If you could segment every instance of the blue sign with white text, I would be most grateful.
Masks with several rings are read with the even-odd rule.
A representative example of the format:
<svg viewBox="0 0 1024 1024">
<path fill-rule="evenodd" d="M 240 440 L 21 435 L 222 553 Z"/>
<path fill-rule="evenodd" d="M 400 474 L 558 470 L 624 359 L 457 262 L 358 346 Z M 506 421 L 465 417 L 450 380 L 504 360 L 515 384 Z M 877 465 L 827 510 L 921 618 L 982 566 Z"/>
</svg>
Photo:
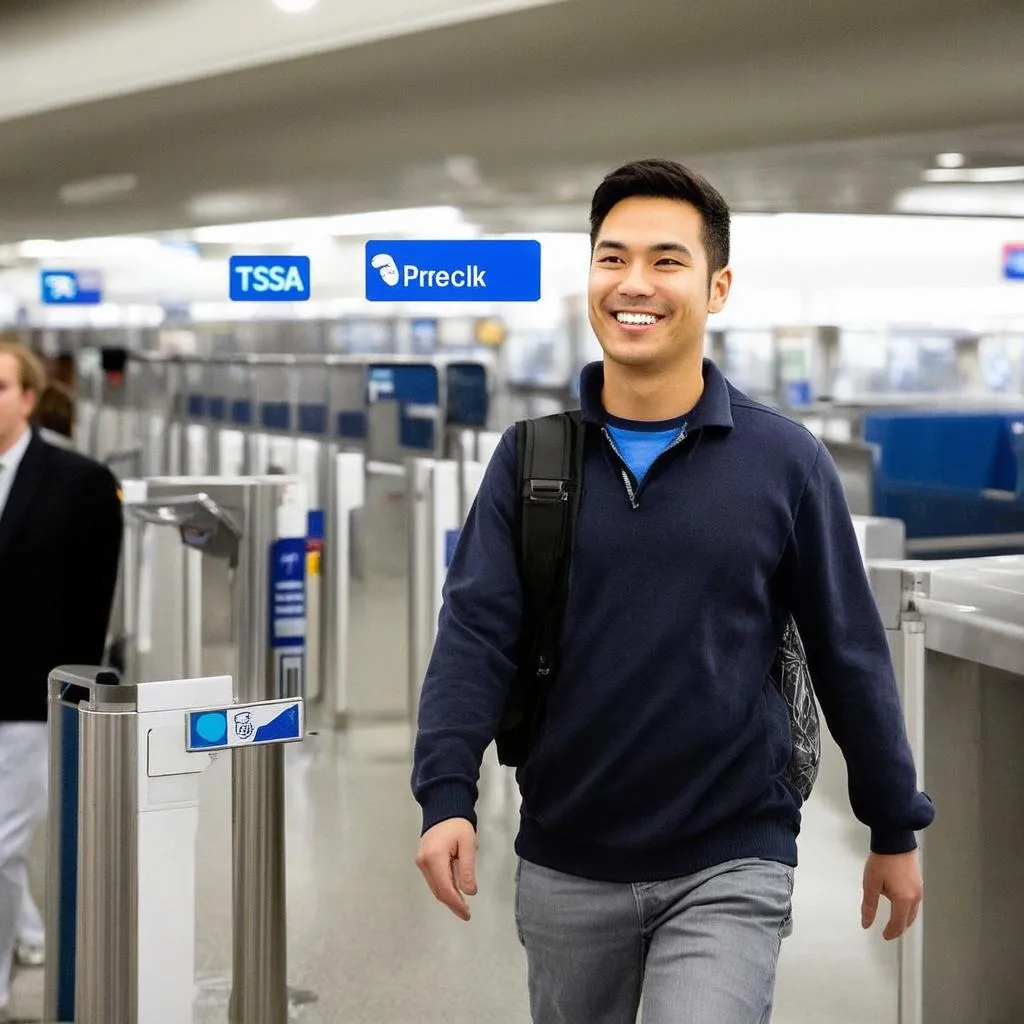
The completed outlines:
<svg viewBox="0 0 1024 1024">
<path fill-rule="evenodd" d="M 306 301 L 310 299 L 311 293 L 310 260 L 308 256 L 289 256 L 283 255 L 257 256 L 236 255 L 229 258 L 229 296 L 231 301 L 290 301 Z"/>
<path fill-rule="evenodd" d="M 370 241 L 366 243 L 366 297 L 368 301 L 535 302 L 541 298 L 541 247 L 537 240 L 489 240 L 416 241 L 410 240 Z"/>
<path fill-rule="evenodd" d="M 271 648 L 292 647 L 303 647 L 305 643 L 306 625 L 306 539 L 302 537 L 277 539 L 271 548 L 270 643 Z"/>
<path fill-rule="evenodd" d="M 307 626 L 306 589 L 306 553 L 307 543 L 305 537 L 278 538 L 272 545 L 270 555 L 269 638 L 278 697 L 298 697 L 305 693 L 305 650 Z"/>
<path fill-rule="evenodd" d="M 1004 256 L 1003 265 L 1005 278 L 1013 280 L 1024 280 L 1024 243 L 1018 244 L 1008 244 L 1004 246 Z"/>
<path fill-rule="evenodd" d="M 102 302 L 102 277 L 97 271 L 42 270 L 40 279 L 42 304 L 51 305 L 96 305 Z"/>
</svg>

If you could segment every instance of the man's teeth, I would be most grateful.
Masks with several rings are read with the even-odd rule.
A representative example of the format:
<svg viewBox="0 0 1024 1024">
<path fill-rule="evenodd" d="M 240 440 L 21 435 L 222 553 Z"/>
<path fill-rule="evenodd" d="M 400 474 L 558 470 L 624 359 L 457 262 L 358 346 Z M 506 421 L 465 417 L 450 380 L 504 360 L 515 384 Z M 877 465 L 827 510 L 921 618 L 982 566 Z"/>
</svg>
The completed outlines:
<svg viewBox="0 0 1024 1024">
<path fill-rule="evenodd" d="M 617 321 L 624 324 L 633 325 L 652 325 L 656 323 L 658 319 L 655 315 L 643 313 L 629 313 L 621 312 L 616 314 Z"/>
</svg>

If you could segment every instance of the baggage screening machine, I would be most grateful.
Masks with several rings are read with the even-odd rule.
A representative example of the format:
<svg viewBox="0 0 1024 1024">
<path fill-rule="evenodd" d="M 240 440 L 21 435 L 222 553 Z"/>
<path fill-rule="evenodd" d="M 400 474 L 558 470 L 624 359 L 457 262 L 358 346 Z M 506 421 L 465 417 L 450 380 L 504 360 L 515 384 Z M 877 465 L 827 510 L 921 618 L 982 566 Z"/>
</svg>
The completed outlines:
<svg viewBox="0 0 1024 1024">
<path fill-rule="evenodd" d="M 230 750 L 232 765 L 233 939 L 230 1024 L 286 1024 L 289 1010 L 286 946 L 284 758 L 281 742 L 302 740 L 304 726 L 306 502 L 300 481 L 276 476 L 241 478 L 154 478 L 125 486 L 125 508 L 139 556 L 131 582 L 132 628 L 127 638 L 125 683 L 103 670 L 70 667 L 51 674 L 51 846 L 48 907 L 56 956 L 47 961 L 46 1010 L 48 1019 L 86 1024 L 182 1024 L 193 1021 L 196 827 L 199 779 L 212 751 Z"/>
</svg>

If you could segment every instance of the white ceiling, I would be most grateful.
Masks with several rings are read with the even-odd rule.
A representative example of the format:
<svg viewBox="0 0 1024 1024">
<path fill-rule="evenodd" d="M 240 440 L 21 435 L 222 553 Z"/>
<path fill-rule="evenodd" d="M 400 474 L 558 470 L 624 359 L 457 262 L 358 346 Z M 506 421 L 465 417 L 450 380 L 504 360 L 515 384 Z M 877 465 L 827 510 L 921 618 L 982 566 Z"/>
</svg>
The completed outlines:
<svg viewBox="0 0 1024 1024">
<path fill-rule="evenodd" d="M 1024 46 L 1024 5 L 1014 0 L 857 0 L 691 0 L 576 0 L 2 123 L 0 123 L 0 241 L 174 229 L 207 223 L 441 204 L 460 205 L 489 230 L 585 230 L 589 196 L 602 174 L 624 160 L 653 154 L 683 159 L 709 174 L 736 209 L 889 212 L 898 193 L 919 184 L 938 151 L 964 151 L 974 164 L 1024 164 L 1024 95 L 1019 72 Z M 69 206 L 58 198 L 62 186 L 99 176 L 134 174 L 135 190 L 103 203 Z"/>
</svg>

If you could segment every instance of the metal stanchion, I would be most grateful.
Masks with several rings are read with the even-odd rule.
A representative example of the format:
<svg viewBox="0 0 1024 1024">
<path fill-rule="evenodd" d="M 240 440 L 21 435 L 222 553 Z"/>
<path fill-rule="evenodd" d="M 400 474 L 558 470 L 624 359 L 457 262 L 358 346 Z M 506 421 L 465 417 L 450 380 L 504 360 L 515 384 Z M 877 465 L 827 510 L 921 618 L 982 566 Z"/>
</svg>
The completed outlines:
<svg viewBox="0 0 1024 1024">
<path fill-rule="evenodd" d="M 222 598 L 231 608 L 231 642 L 234 652 L 234 699 L 245 704 L 305 696 L 305 504 L 300 483 L 285 476 L 218 480 L 163 479 L 147 481 L 147 500 L 129 505 L 129 513 L 152 523 L 177 527 L 186 546 L 227 562 L 230 570 L 210 576 L 215 585 L 229 588 Z M 267 745 L 232 751 L 233 958 L 229 1018 L 232 1024 L 287 1024 L 289 1002 L 286 937 L 284 756 L 279 747 Z M 202 563 L 191 565 L 185 579 L 198 583 L 189 600 L 188 618 L 202 617 L 203 587 L 196 570 L 202 571 Z M 201 662 L 202 644 L 198 631 L 185 629 L 185 645 Z"/>
<path fill-rule="evenodd" d="M 282 749 L 269 747 L 234 751 L 232 794 L 233 822 L 233 973 L 229 1017 L 232 1024 L 285 1024 L 288 1018 L 285 873 L 284 766 Z M 267 485 L 253 490 L 247 512 L 247 524 L 233 590 L 234 628 L 238 651 L 237 698 L 242 701 L 259 701 L 287 695 L 282 671 L 269 663 L 265 624 L 268 620 L 269 573 L 278 571 L 274 561 L 289 555 L 270 541 L 277 533 L 278 493 Z M 299 580 L 304 576 L 305 540 L 293 545 L 298 559 L 292 569 Z"/>
<path fill-rule="evenodd" d="M 433 630 L 431 622 L 433 574 L 431 525 L 433 459 L 414 458 L 407 461 L 407 475 L 409 518 L 409 587 L 407 604 L 409 637 L 408 652 L 407 703 L 409 720 L 414 728 L 417 719 L 420 688 L 427 664 L 433 639 Z"/>
<path fill-rule="evenodd" d="M 348 645 L 350 601 L 352 518 L 355 511 L 363 506 L 365 499 L 365 471 L 363 454 L 359 452 L 342 452 L 330 457 L 333 467 L 325 508 L 325 562 L 323 600 L 321 611 L 321 656 L 324 700 L 331 713 L 335 729 L 345 729 L 349 723 L 348 668 Z"/>
</svg>

